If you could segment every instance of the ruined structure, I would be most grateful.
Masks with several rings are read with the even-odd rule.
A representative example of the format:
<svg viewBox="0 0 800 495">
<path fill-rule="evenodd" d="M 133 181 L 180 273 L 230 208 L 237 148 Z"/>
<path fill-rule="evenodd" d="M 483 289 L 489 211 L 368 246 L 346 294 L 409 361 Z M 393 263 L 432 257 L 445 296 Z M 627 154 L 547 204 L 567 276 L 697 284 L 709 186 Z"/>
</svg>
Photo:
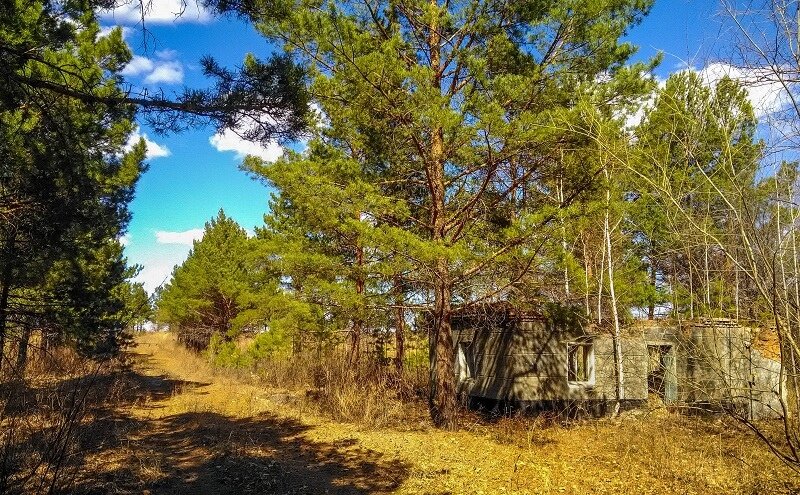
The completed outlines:
<svg viewBox="0 0 800 495">
<path fill-rule="evenodd" d="M 506 402 L 539 409 L 581 408 L 596 414 L 603 414 L 617 401 L 616 370 L 612 335 L 582 323 L 579 317 L 562 310 L 551 311 L 549 315 L 516 311 L 508 305 L 494 305 L 458 315 L 453 322 L 456 359 L 457 390 L 475 401 Z M 776 417 L 780 415 L 780 363 L 763 356 L 754 346 L 754 331 L 725 320 L 681 323 L 651 322 L 626 329 L 622 337 L 623 371 L 623 408 L 638 407 L 655 398 L 668 405 L 704 410 L 729 410 L 748 418 Z"/>
</svg>

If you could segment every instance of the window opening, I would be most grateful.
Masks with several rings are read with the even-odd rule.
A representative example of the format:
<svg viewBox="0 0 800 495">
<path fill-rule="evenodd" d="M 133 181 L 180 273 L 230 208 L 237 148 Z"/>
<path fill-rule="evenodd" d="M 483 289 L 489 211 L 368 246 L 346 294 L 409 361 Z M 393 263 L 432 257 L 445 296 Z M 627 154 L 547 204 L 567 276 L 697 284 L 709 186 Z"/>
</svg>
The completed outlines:
<svg viewBox="0 0 800 495">
<path fill-rule="evenodd" d="M 593 362 L 594 358 L 593 349 L 593 343 L 568 343 L 568 382 L 591 382 L 593 377 Z"/>
<path fill-rule="evenodd" d="M 474 365 L 472 357 L 471 346 L 472 342 L 459 342 L 457 356 L 457 375 L 461 381 L 468 378 L 474 378 Z"/>
</svg>

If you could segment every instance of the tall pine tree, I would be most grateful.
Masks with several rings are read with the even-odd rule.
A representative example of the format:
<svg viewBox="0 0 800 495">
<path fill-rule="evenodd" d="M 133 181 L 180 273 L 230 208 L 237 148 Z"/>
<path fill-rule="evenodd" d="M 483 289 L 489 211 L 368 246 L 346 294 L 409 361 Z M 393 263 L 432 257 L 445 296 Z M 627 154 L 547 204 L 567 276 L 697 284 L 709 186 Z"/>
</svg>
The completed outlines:
<svg viewBox="0 0 800 495">
<path fill-rule="evenodd" d="M 617 41 L 649 8 L 648 0 L 543 2 L 480 0 L 458 3 L 418 0 L 365 3 L 304 1 L 276 2 L 282 15 L 263 16 L 258 3 L 211 2 L 224 10 L 236 8 L 254 20 L 258 29 L 301 59 L 311 74 L 310 92 L 325 114 L 328 140 L 354 156 L 367 156 L 361 163 L 367 172 L 379 171 L 378 183 L 409 211 L 393 251 L 410 261 L 431 322 L 431 415 L 437 425 L 450 428 L 456 424 L 451 319 L 457 307 L 501 298 L 529 266 L 546 227 L 556 219 L 558 208 L 571 201 L 586 184 L 584 177 L 568 181 L 563 203 L 547 209 L 537 193 L 541 177 L 558 175 L 559 167 L 551 152 L 560 134 L 551 130 L 551 114 L 575 105 L 576 96 L 590 90 L 605 92 L 609 101 L 617 101 L 640 90 L 642 66 L 630 70 L 623 66 L 635 48 Z M 511 257 L 529 258 L 514 275 L 499 267 Z M 526 198 L 521 215 L 508 204 Z"/>
</svg>

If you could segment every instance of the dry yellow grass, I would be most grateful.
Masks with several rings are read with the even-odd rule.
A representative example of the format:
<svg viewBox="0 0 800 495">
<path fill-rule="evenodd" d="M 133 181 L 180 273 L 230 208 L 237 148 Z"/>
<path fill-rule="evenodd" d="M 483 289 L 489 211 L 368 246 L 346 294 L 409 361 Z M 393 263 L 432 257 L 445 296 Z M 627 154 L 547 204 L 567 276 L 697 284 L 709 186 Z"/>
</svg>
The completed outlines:
<svg viewBox="0 0 800 495">
<path fill-rule="evenodd" d="M 98 451 L 91 461 L 107 492 L 147 489 L 151 493 L 369 493 L 433 494 L 660 493 L 700 494 L 713 493 L 782 493 L 800 489 L 797 477 L 773 458 L 750 434 L 720 419 L 705 420 L 664 413 L 588 422 L 565 427 L 535 419 L 503 419 L 493 423 L 465 420 L 460 432 L 444 432 L 433 429 L 422 415 L 414 415 L 404 427 L 372 428 L 332 421 L 316 413 L 302 401 L 287 401 L 287 391 L 261 388 L 245 379 L 215 373 L 206 362 L 176 345 L 168 334 L 149 334 L 138 337 L 139 398 L 125 406 L 130 425 L 120 427 L 123 438 L 115 448 Z"/>
</svg>

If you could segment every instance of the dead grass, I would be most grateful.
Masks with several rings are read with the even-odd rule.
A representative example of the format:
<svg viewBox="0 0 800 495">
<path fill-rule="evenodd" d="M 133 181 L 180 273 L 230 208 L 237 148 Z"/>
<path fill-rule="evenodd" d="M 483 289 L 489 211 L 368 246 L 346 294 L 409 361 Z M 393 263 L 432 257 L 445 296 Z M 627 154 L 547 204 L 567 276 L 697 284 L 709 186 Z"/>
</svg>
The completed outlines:
<svg viewBox="0 0 800 495">
<path fill-rule="evenodd" d="M 0 492 L 17 493 L 57 493 L 66 491 L 82 468 L 82 455 L 86 446 L 102 439 L 103 423 L 101 410 L 107 407 L 115 407 L 123 390 L 118 381 L 124 363 L 118 359 L 100 362 L 83 358 L 70 349 L 52 349 L 45 355 L 34 355 L 24 377 L 6 372 L 0 385 Z"/>
<path fill-rule="evenodd" d="M 271 473 L 271 462 L 280 464 L 284 478 L 293 479 L 286 466 L 297 464 L 297 457 L 328 452 L 323 459 L 297 469 L 321 491 L 320 479 L 342 489 L 341 493 L 516 493 L 520 494 L 549 493 L 671 493 L 694 494 L 719 493 L 790 493 L 800 489 L 798 477 L 774 459 L 760 443 L 736 424 L 719 418 L 711 420 L 662 412 L 642 415 L 629 414 L 620 419 L 578 422 L 567 426 L 545 418 L 500 418 L 496 422 L 465 414 L 461 431 L 445 432 L 433 429 L 425 417 L 412 412 L 403 425 L 383 426 L 331 420 L 325 410 L 337 407 L 353 411 L 360 407 L 344 394 L 342 399 L 332 399 L 324 410 L 310 406 L 308 400 L 286 400 L 297 392 L 259 386 L 211 369 L 203 360 L 177 347 L 167 334 L 150 334 L 139 337 L 141 351 L 153 354 L 146 373 L 178 377 L 184 385 L 174 388 L 170 395 L 136 407 L 135 416 L 150 424 L 190 413 L 227 421 L 247 421 L 267 415 L 292 424 L 284 429 L 270 421 L 271 433 L 301 444 L 300 453 L 287 450 L 256 433 L 243 442 L 218 437 L 226 431 L 202 432 L 208 437 L 189 459 L 204 456 L 213 458 L 224 451 L 258 464 L 264 473 Z M 166 476 L 184 461 L 163 452 L 143 457 L 160 460 L 137 467 L 137 475 L 149 480 Z M 387 485 L 371 485 L 369 471 L 386 479 Z M 363 409 L 374 408 L 369 417 L 382 416 L 378 400 Z M 316 491 L 297 492 L 289 485 L 272 493 L 321 493 Z"/>
<path fill-rule="evenodd" d="M 410 417 L 428 416 L 419 399 L 427 395 L 427 368 L 423 369 L 419 366 L 408 366 L 399 374 L 393 365 L 379 365 L 371 356 L 362 358 L 357 364 L 348 362 L 347 352 L 344 348 L 312 349 L 290 356 L 281 356 L 259 360 L 251 367 L 241 368 L 211 365 L 196 354 L 174 343 L 168 338 L 158 344 L 168 347 L 181 368 L 190 370 L 187 376 L 199 378 L 210 374 L 227 383 L 246 383 L 267 390 L 271 390 L 270 399 L 274 402 L 291 404 L 338 421 L 350 422 L 373 428 L 393 426 L 400 427 L 408 424 Z M 246 341 L 238 343 L 245 348 Z"/>
<path fill-rule="evenodd" d="M 325 493 L 478 494 L 576 494 L 599 493 L 760 494 L 797 493 L 800 481 L 745 430 L 723 418 L 688 417 L 656 409 L 647 414 L 629 413 L 615 420 L 565 422 L 543 416 L 487 418 L 474 414 L 463 414 L 461 430 L 449 433 L 432 428 L 422 407 L 412 406 L 410 410 L 381 409 L 381 390 L 369 405 L 359 404 L 355 397 L 374 392 L 366 385 L 356 394 L 341 384 L 354 381 L 347 368 L 334 369 L 320 382 L 329 386 L 323 408 L 317 398 L 306 398 L 305 390 L 264 386 L 262 377 L 214 370 L 201 358 L 181 348 L 166 334 L 140 335 L 133 370 L 104 383 L 105 399 L 92 402 L 70 444 L 70 465 L 81 468 L 62 492 L 72 493 L 229 494 L 238 493 L 311 494 Z M 363 418 L 391 418 L 380 425 Z"/>
</svg>

